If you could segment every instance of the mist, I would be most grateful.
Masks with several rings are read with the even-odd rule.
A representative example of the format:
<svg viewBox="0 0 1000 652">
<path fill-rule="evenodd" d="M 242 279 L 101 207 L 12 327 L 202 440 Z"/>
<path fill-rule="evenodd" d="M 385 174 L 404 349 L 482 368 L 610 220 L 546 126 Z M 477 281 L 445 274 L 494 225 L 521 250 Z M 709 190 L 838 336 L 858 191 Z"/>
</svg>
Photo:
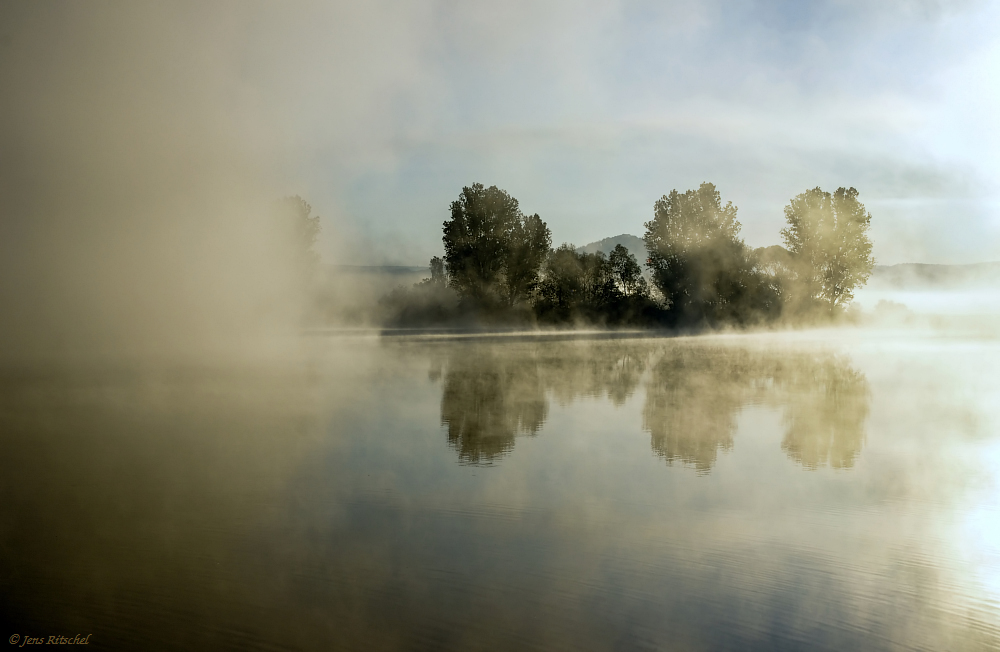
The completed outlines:
<svg viewBox="0 0 1000 652">
<path fill-rule="evenodd" d="M 220 346 L 295 327 L 297 306 L 286 234 L 274 216 L 274 202 L 287 192 L 273 151 L 277 131 L 264 123 L 261 108 L 240 73 L 247 26 L 232 6 L 33 3 L 29 5 L 6 3 L 3 8 L 0 75 L 5 91 L 0 102 L 0 231 L 0 334 L 4 353 L 129 350 L 178 351 Z"/>
<path fill-rule="evenodd" d="M 976 0 L 792 1 L 298 2 L 121 3 L 44 1 L 0 5 L 0 629 L 11 646 L 85 638 L 102 649 L 572 650 L 1000 649 L 1000 261 L 1000 92 L 1000 7 Z"/>
<path fill-rule="evenodd" d="M 893 3 L 875 8 L 833 3 L 804 9 L 773 2 L 718 5 L 615 3 L 585 11 L 561 5 L 494 7 L 371 3 L 361 7 L 304 3 L 282 8 L 262 3 L 181 4 L 167 7 L 44 3 L 3 5 L 0 74 L 6 91 L 0 102 L 0 248 L 3 349 L 10 351 L 138 347 L 181 348 L 298 328 L 302 309 L 268 211 L 281 196 L 302 195 L 321 217 L 320 264 L 421 266 L 440 252 L 439 225 L 459 188 L 478 178 L 503 185 L 543 216 L 562 242 L 586 243 L 624 231 L 639 234 L 657 196 L 711 179 L 741 210 L 744 237 L 751 247 L 774 244 L 784 202 L 807 187 L 858 186 L 873 214 L 874 256 L 879 263 L 985 261 L 998 256 L 991 156 L 981 155 L 992 134 L 974 116 L 990 116 L 991 93 L 971 97 L 962 107 L 932 99 L 988 72 L 995 43 L 977 25 L 989 24 L 989 7 L 975 3 Z M 977 138 L 951 133 L 959 111 Z M 372 301 L 342 293 L 338 302 L 355 305 Z"/>
</svg>

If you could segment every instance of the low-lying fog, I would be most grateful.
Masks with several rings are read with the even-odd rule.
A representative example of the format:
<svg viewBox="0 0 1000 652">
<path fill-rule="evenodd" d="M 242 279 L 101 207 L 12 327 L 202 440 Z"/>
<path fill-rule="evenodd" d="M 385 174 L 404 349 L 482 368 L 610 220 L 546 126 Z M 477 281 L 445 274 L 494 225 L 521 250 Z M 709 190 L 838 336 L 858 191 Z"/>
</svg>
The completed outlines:
<svg viewBox="0 0 1000 652">
<path fill-rule="evenodd" d="M 899 305 L 916 315 L 927 317 L 955 315 L 997 315 L 1000 311 L 1000 263 L 972 265 L 899 265 L 877 268 L 866 286 L 856 293 L 855 302 L 862 310 L 879 313 L 883 317 L 900 316 Z M 886 302 L 880 308 L 878 302 Z"/>
</svg>

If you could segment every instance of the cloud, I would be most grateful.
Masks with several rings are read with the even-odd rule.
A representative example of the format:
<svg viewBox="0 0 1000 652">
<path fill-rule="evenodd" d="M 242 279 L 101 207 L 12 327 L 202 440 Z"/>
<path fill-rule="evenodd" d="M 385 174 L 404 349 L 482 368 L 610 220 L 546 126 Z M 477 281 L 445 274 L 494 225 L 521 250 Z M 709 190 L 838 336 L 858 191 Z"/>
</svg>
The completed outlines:
<svg viewBox="0 0 1000 652">
<path fill-rule="evenodd" d="M 379 162 L 354 165 L 332 149 L 311 163 L 339 178 L 337 192 L 350 220 L 363 224 L 372 246 L 399 234 L 412 247 L 404 262 L 416 264 L 437 251 L 440 223 L 461 186 L 478 180 L 503 186 L 551 222 L 558 240 L 582 241 L 603 236 L 623 221 L 635 232 L 648 217 L 652 202 L 664 192 L 711 180 L 743 209 L 748 238 L 776 241 L 782 206 L 794 194 L 812 186 L 854 185 L 872 200 L 954 197 L 958 203 L 980 196 L 988 213 L 995 166 L 979 154 L 985 149 L 966 136 L 990 126 L 980 87 L 967 78 L 989 79 L 981 68 L 995 41 L 985 26 L 996 11 L 980 3 L 891 2 L 579 3 L 440 3 L 407 34 L 412 56 L 405 61 L 419 71 L 420 83 L 394 87 L 396 112 L 382 120 L 373 134 L 361 128 L 355 135 L 357 143 L 378 142 Z M 966 252 L 975 259 L 1000 255 L 997 241 L 987 239 Z M 906 213 L 886 215 L 898 232 L 908 230 Z M 958 88 L 966 100 L 960 107 L 947 100 Z M 919 247 L 912 252 L 934 260 L 933 247 Z M 968 116 L 969 127 L 955 129 L 956 117 Z M 935 238 L 948 237 L 954 228 L 943 226 Z"/>
</svg>

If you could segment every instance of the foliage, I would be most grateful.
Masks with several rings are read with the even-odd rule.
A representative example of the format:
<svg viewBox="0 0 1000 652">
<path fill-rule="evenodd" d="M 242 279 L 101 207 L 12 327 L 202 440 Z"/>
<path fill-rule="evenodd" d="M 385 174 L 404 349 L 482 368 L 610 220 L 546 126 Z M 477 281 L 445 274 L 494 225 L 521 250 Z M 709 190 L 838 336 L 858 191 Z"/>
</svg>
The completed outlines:
<svg viewBox="0 0 1000 652">
<path fill-rule="evenodd" d="M 759 275 L 755 258 L 739 236 L 741 226 L 737 218 L 737 208 L 730 202 L 722 206 L 720 195 L 712 183 L 702 183 L 698 190 L 689 190 L 682 194 L 675 190 L 656 201 L 654 219 L 646 223 L 645 239 L 654 283 L 662 293 L 673 324 L 685 326 L 726 323 L 744 324 L 780 311 L 779 297 L 775 295 L 777 288 Z"/>
<path fill-rule="evenodd" d="M 501 285 L 502 293 L 507 306 L 511 307 L 531 297 L 537 286 L 540 268 L 547 256 L 551 245 L 551 235 L 546 223 L 535 213 L 516 221 L 512 232 L 503 271 L 503 277 Z"/>
<path fill-rule="evenodd" d="M 612 279 L 619 293 L 624 297 L 648 297 L 649 293 L 648 285 L 642 274 L 641 268 L 634 255 L 630 254 L 627 248 L 620 244 L 617 244 L 609 257 L 608 263 L 610 267 Z"/>
<path fill-rule="evenodd" d="M 780 245 L 751 249 L 742 241 L 736 206 L 725 202 L 711 182 L 682 193 L 674 189 L 655 203 L 653 219 L 645 224 L 644 247 L 653 284 L 648 283 L 638 260 L 619 242 L 610 253 L 579 251 L 566 243 L 552 251 L 550 230 L 538 215 L 525 216 L 516 200 L 500 188 L 477 183 L 463 188 L 443 229 L 444 257 L 431 259 L 431 277 L 409 290 L 398 289 L 382 303 L 397 322 L 440 323 L 458 319 L 468 321 L 473 314 L 482 322 L 532 323 L 617 325 L 636 324 L 689 328 L 754 325 L 783 319 L 791 322 L 813 314 L 816 304 L 832 313 L 852 299 L 854 289 L 867 280 L 874 264 L 868 232 L 871 216 L 857 200 L 857 190 L 840 188 L 832 195 L 816 188 L 794 198 L 784 210 L 788 225 L 781 233 L 787 248 Z"/>
<path fill-rule="evenodd" d="M 540 315 L 547 317 L 550 321 L 567 321 L 571 320 L 583 295 L 583 268 L 581 257 L 571 245 L 564 244 L 550 253 L 545 263 L 543 278 L 540 284 L 537 309 Z"/>
<path fill-rule="evenodd" d="M 459 305 L 458 297 L 452 288 L 448 287 L 442 258 L 434 256 L 430 262 L 431 276 L 414 285 L 410 288 L 398 287 L 380 299 L 379 304 L 382 314 L 382 322 L 391 326 L 436 326 L 455 322 L 460 320 L 465 316 Z"/>
<path fill-rule="evenodd" d="M 868 235 L 871 215 L 858 200 L 858 191 L 853 188 L 846 189 L 842 187 L 832 194 L 815 187 L 795 197 L 784 210 L 788 226 L 780 232 L 792 259 L 791 268 L 796 282 L 797 298 L 803 303 L 820 302 L 832 312 L 851 301 L 855 288 L 867 281 L 873 269 L 872 243 Z"/>
<path fill-rule="evenodd" d="M 476 182 L 470 187 L 464 187 L 458 199 L 451 204 L 451 218 L 443 224 L 444 261 L 450 284 L 462 298 L 484 306 L 500 303 L 510 307 L 529 298 L 537 283 L 539 270 L 551 243 L 550 231 L 538 215 L 524 216 L 521 212 L 517 200 L 495 186 L 487 188 Z"/>
<path fill-rule="evenodd" d="M 656 309 L 649 297 L 648 289 L 637 262 L 627 249 L 618 244 L 610 259 L 603 252 L 587 253 L 578 251 L 571 245 L 564 244 L 552 252 L 547 258 L 536 304 L 536 312 L 541 320 L 552 322 L 584 322 L 610 324 L 632 323 L 645 320 Z"/>
<path fill-rule="evenodd" d="M 540 315 L 550 321 L 578 321 L 586 314 L 592 313 L 601 304 L 604 297 L 610 290 L 611 281 L 606 259 L 600 252 L 594 254 L 580 253 L 571 245 L 563 244 L 549 255 L 545 263 L 543 280 L 540 285 L 538 311 Z"/>
<path fill-rule="evenodd" d="M 431 275 L 429 279 L 424 279 L 425 282 L 441 286 L 446 285 L 447 281 L 445 270 L 445 265 L 443 259 L 437 256 L 431 258 L 429 267 Z"/>
</svg>

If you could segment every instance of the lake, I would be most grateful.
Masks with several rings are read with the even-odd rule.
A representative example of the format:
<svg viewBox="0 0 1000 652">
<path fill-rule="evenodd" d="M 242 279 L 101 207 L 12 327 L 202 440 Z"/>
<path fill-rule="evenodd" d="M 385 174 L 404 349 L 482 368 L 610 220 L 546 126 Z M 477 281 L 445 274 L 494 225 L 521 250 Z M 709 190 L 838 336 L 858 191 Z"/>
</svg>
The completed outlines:
<svg viewBox="0 0 1000 652">
<path fill-rule="evenodd" d="M 0 511 L 0 610 L 5 636 L 89 635 L 96 649 L 539 650 L 987 650 L 1000 644 L 1000 341 L 928 331 L 850 330 L 670 338 L 598 334 L 493 337 L 313 335 L 299 343 L 294 356 L 195 363 L 111 360 L 5 365 L 0 376 Z"/>
</svg>

